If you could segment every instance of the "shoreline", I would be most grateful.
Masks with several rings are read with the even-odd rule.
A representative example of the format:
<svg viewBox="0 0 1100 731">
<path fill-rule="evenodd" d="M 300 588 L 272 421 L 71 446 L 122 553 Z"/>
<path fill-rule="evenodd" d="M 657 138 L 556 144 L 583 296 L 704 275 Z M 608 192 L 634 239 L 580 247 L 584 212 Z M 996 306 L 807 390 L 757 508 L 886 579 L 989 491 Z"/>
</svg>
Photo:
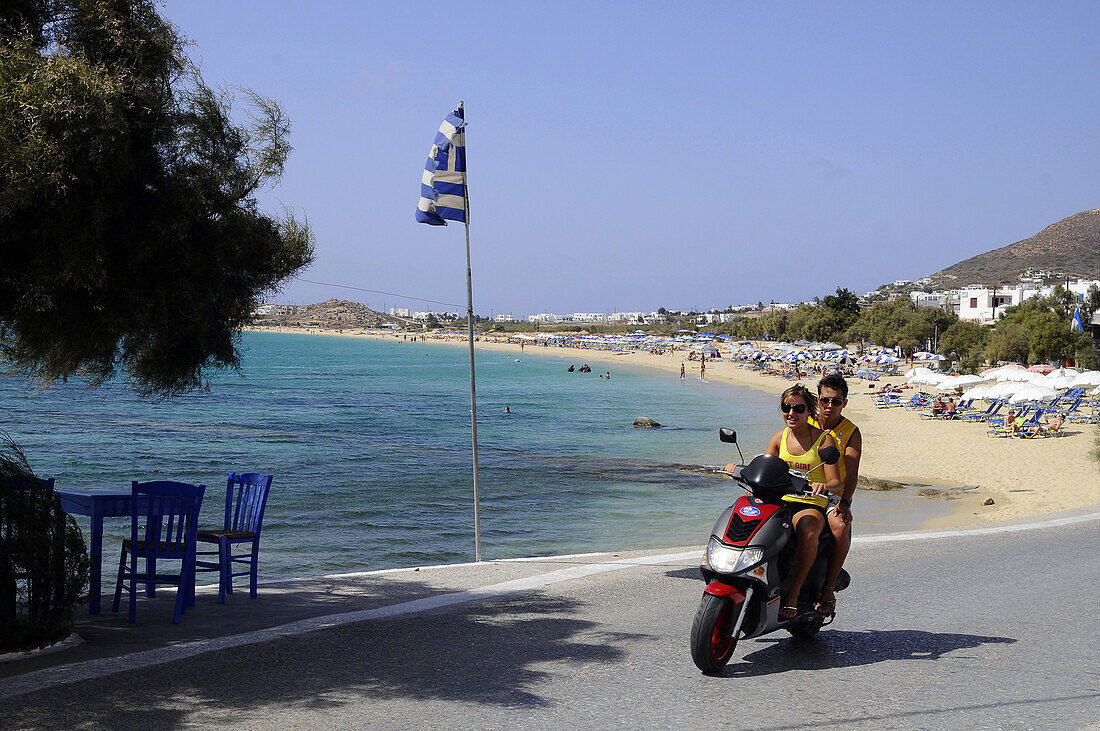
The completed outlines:
<svg viewBox="0 0 1100 731">
<path fill-rule="evenodd" d="M 850 378 L 849 403 L 844 412 L 864 433 L 865 452 L 860 467 L 861 478 L 923 486 L 941 491 L 926 498 L 949 500 L 951 514 L 923 522 L 921 529 L 951 528 L 1046 514 L 1083 507 L 1100 506 L 1100 466 L 1089 457 L 1096 426 L 1074 424 L 1064 436 L 1056 439 L 995 439 L 987 437 L 985 424 L 921 419 L 909 408 L 876 409 L 869 393 L 880 386 Z M 699 361 L 687 361 L 687 350 L 658 356 L 644 351 L 617 351 L 519 344 L 482 339 L 474 342 L 477 349 L 535 356 L 548 355 L 585 362 L 636 366 L 669 374 L 678 379 L 681 362 L 685 364 L 688 378 L 699 379 Z M 707 360 L 706 381 L 729 383 L 778 396 L 793 381 L 744 369 L 737 362 Z M 341 331 L 334 330 L 261 327 L 247 331 L 373 338 L 400 342 L 402 333 L 352 329 Z M 465 336 L 416 341 L 468 347 Z M 816 377 L 802 380 L 811 388 Z M 892 443 L 900 444 L 895 448 L 881 448 Z M 904 383 L 902 378 L 887 382 Z"/>
</svg>

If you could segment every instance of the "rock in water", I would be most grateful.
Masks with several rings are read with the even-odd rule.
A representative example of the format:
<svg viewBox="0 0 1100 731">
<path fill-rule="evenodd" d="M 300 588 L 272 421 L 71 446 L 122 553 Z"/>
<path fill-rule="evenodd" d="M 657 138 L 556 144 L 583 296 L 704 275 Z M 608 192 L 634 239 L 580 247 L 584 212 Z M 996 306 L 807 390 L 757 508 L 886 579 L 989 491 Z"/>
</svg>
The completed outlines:
<svg viewBox="0 0 1100 731">
<path fill-rule="evenodd" d="M 658 428 L 662 426 L 660 423 L 647 417 L 637 417 L 632 426 L 636 428 Z"/>
</svg>

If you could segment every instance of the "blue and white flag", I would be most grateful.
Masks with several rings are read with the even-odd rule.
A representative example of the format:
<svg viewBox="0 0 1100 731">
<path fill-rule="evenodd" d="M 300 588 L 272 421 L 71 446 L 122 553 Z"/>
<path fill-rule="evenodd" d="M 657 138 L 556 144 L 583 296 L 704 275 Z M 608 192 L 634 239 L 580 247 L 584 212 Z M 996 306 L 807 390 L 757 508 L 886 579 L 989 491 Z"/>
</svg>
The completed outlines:
<svg viewBox="0 0 1100 731">
<path fill-rule="evenodd" d="M 422 177 L 421 192 L 416 217 L 417 222 L 433 225 L 446 225 L 445 219 L 466 222 L 466 163 L 464 137 L 465 125 L 463 107 L 461 101 L 456 110 L 447 116 L 441 125 L 429 154 Z"/>
<path fill-rule="evenodd" d="M 1083 325 L 1080 310 L 1078 307 L 1075 311 L 1071 320 L 1070 331 L 1083 331 Z"/>
</svg>

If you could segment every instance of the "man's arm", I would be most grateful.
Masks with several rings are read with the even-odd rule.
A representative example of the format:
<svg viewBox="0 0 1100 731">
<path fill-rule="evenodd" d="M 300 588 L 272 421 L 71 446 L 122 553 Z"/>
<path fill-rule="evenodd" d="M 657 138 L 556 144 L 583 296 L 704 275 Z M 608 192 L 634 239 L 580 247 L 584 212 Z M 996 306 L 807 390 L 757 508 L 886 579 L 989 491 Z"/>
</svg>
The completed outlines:
<svg viewBox="0 0 1100 731">
<path fill-rule="evenodd" d="M 843 458 L 845 462 L 845 477 L 841 499 L 836 508 L 836 515 L 846 523 L 850 523 L 852 519 L 850 508 L 852 499 L 854 495 L 858 478 L 858 472 L 862 449 L 862 434 L 857 428 L 849 439 Z"/>
</svg>

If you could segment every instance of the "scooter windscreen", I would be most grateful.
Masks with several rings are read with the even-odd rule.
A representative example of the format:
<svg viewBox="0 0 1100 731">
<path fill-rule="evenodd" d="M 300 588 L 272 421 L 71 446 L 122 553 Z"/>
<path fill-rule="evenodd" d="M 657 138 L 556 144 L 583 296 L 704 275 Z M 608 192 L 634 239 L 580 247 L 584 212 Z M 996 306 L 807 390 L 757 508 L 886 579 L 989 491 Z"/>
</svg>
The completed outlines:
<svg viewBox="0 0 1100 731">
<path fill-rule="evenodd" d="M 784 494 L 791 490 L 791 477 L 788 463 L 778 456 L 765 454 L 757 456 L 747 465 L 740 469 L 740 477 L 752 490 L 753 496 L 770 503 L 779 502 Z"/>
</svg>

